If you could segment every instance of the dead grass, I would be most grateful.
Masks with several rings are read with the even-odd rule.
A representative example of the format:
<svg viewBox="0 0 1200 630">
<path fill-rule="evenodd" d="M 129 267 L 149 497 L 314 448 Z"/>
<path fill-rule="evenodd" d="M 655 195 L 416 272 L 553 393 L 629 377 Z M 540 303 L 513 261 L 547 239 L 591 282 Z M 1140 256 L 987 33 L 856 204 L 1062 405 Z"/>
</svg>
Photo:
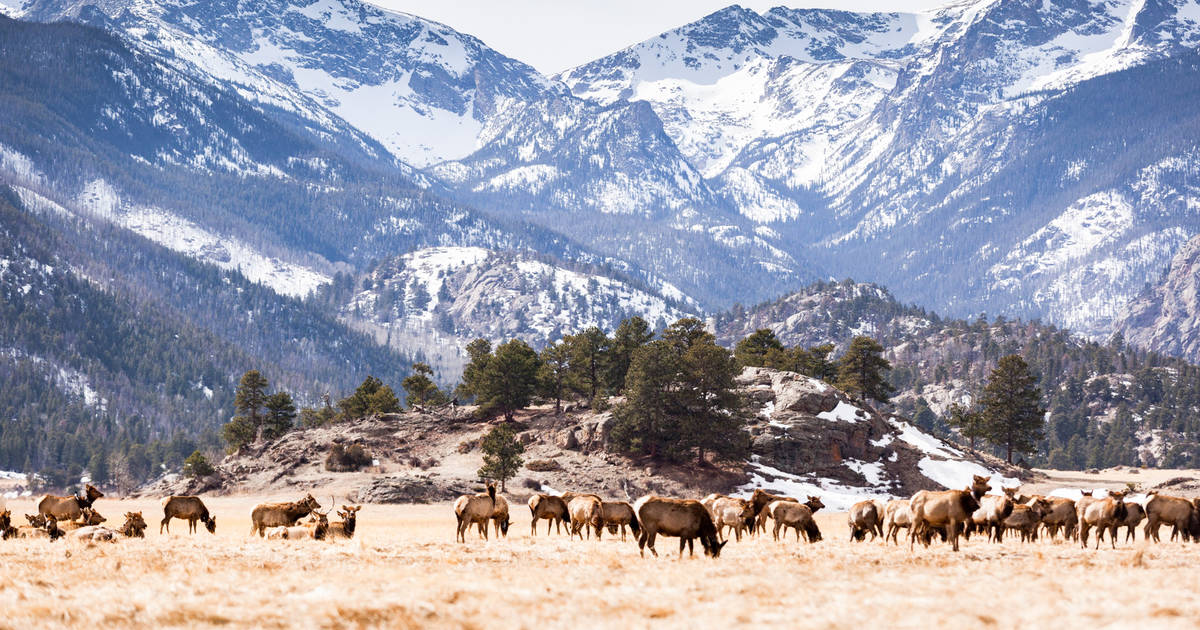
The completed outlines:
<svg viewBox="0 0 1200 630">
<path fill-rule="evenodd" d="M 0 628 L 101 627 L 425 628 L 429 627 L 538 628 L 584 625 L 589 628 L 674 627 L 928 628 L 936 627 L 1012 628 L 1065 620 L 1082 627 L 1194 628 L 1200 625 L 1200 545 L 1136 543 L 1096 552 L 1061 543 L 992 545 L 972 539 L 958 555 L 941 546 L 915 552 L 874 543 L 850 544 L 843 514 L 817 514 L 827 540 L 815 545 L 759 539 L 729 544 L 720 560 L 676 558 L 677 539 L 659 539 L 660 558 L 640 558 L 632 540 L 570 541 L 564 536 L 530 538 L 527 511 L 516 509 L 509 539 L 455 544 L 450 506 L 368 506 L 360 513 L 359 538 L 349 543 L 267 541 L 249 537 L 249 512 L 256 498 L 211 499 L 218 521 L 218 535 L 187 535 L 184 522 L 176 521 L 171 536 L 158 536 L 157 501 L 101 501 L 97 506 L 110 517 L 141 508 L 152 525 L 147 539 L 100 546 L 22 541 L 0 542 Z"/>
</svg>

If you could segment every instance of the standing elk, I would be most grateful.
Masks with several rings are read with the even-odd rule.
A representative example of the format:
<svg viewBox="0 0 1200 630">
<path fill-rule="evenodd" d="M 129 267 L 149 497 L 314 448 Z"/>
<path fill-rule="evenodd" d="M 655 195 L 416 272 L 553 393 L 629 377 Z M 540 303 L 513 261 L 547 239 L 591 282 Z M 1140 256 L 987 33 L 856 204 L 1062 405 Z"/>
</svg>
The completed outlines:
<svg viewBox="0 0 1200 630">
<path fill-rule="evenodd" d="M 1162 524 L 1168 524 L 1173 527 L 1171 538 L 1172 542 L 1182 532 L 1184 538 L 1195 538 L 1196 534 L 1200 534 L 1199 528 L 1193 527 L 1194 522 L 1198 520 L 1197 516 L 1200 511 L 1192 502 L 1182 498 L 1158 494 L 1151 490 L 1151 498 L 1145 503 L 1146 523 L 1144 529 L 1145 539 L 1160 542 L 1159 529 Z"/>
<path fill-rule="evenodd" d="M 599 541 L 601 539 L 603 520 L 602 500 L 597 496 L 588 494 L 577 494 L 567 502 L 571 522 L 570 526 L 572 537 L 577 534 L 583 540 L 585 531 L 589 540 L 593 529 Z"/>
<path fill-rule="evenodd" d="M 531 511 L 531 535 L 536 536 L 537 522 L 544 519 L 553 522 L 556 533 L 561 533 L 561 526 L 565 521 L 569 526 L 570 520 L 566 502 L 561 497 L 547 494 L 536 494 L 529 499 L 528 504 Z M 547 536 L 550 532 L 551 522 L 547 522 Z"/>
<path fill-rule="evenodd" d="M 1075 501 L 1062 497 L 1044 497 L 1050 507 L 1042 516 L 1041 521 L 1052 541 L 1061 529 L 1064 535 L 1064 539 L 1072 540 L 1077 537 L 1078 516 Z"/>
<path fill-rule="evenodd" d="M 498 494 L 495 498 L 495 503 L 492 515 L 491 517 L 495 532 L 498 538 L 502 536 L 506 538 L 510 523 L 509 506 L 507 501 L 503 496 Z"/>
<path fill-rule="evenodd" d="M 850 541 L 865 541 L 866 534 L 870 533 L 873 541 L 876 537 L 883 537 L 882 523 L 883 519 L 883 514 L 876 502 L 868 500 L 859 502 L 853 505 L 848 515 L 848 523 L 850 531 Z"/>
<path fill-rule="evenodd" d="M 1128 509 L 1124 501 L 1127 491 L 1111 492 L 1109 497 L 1098 499 L 1093 497 L 1091 501 L 1077 501 L 1077 511 L 1079 531 L 1079 536 L 1082 548 L 1086 548 L 1088 535 L 1090 528 L 1108 529 L 1111 537 L 1111 546 L 1115 549 L 1118 528 L 1126 518 Z M 1102 539 L 1098 532 L 1096 543 L 1097 550 Z"/>
<path fill-rule="evenodd" d="M 774 522 L 773 533 L 775 540 L 780 540 L 779 529 L 790 527 L 795 530 L 797 540 L 799 542 L 802 530 L 808 543 L 814 543 L 823 539 L 812 515 L 813 509 L 807 504 L 780 500 L 768 504 L 766 510 Z M 786 538 L 786 530 L 783 537 Z"/>
<path fill-rule="evenodd" d="M 739 542 L 744 531 L 754 532 L 755 527 L 756 513 L 751 501 L 718 494 L 711 494 L 700 501 L 708 509 L 716 527 L 719 538 L 726 538 L 723 531 L 726 527 L 730 528 Z"/>
<path fill-rule="evenodd" d="M 603 524 L 607 527 L 610 534 L 616 534 L 619 528 L 622 541 L 626 540 L 626 528 L 631 531 L 636 540 L 640 534 L 640 525 L 632 507 L 628 502 L 620 501 L 603 501 L 601 504 Z"/>
<path fill-rule="evenodd" d="M 169 533 L 169 525 L 171 520 L 176 518 L 188 521 L 188 534 L 197 532 L 197 522 L 203 523 L 210 534 L 215 534 L 216 525 L 215 516 L 211 515 L 209 511 L 201 499 L 196 496 L 170 496 L 161 500 L 164 516 L 160 524 L 160 536 L 164 529 Z"/>
<path fill-rule="evenodd" d="M 454 506 L 457 522 L 456 532 L 456 540 L 465 543 L 465 533 L 473 524 L 478 525 L 480 534 L 483 539 L 487 539 L 487 525 L 495 510 L 496 498 L 496 490 L 494 484 L 488 483 L 486 492 L 472 495 L 462 495 L 455 501 Z"/>
<path fill-rule="evenodd" d="M 321 507 L 317 501 L 311 494 L 307 494 L 302 500 L 293 502 L 267 503 L 257 505 L 251 512 L 252 526 L 251 535 L 257 534 L 261 537 L 265 535 L 265 530 L 270 527 L 293 527 L 299 519 L 312 513 Z"/>
<path fill-rule="evenodd" d="M 898 546 L 898 533 L 901 528 L 907 529 L 911 527 L 912 518 L 908 499 L 895 499 L 887 502 L 884 509 L 884 524 L 885 530 L 884 543 L 889 539 Z"/>
<path fill-rule="evenodd" d="M 1014 504 L 1010 513 L 1000 524 L 1003 528 L 1020 532 L 1022 542 L 1032 542 L 1037 540 L 1037 531 L 1041 525 L 1043 516 L 1052 509 L 1052 504 L 1043 498 L 1037 497 L 1027 504 Z"/>
<path fill-rule="evenodd" d="M 662 498 L 653 495 L 640 498 L 633 507 L 642 528 L 642 532 L 638 540 L 639 552 L 643 557 L 646 546 L 657 557 L 655 546 L 656 537 L 660 535 L 680 537 L 680 558 L 686 545 L 690 555 L 694 556 L 694 539 L 700 539 L 705 555 L 717 558 L 726 542 L 718 542 L 715 526 L 708 511 L 699 501 Z"/>
<path fill-rule="evenodd" d="M 997 495 L 986 495 L 978 499 L 980 507 L 972 513 L 970 520 L 966 525 L 965 534 L 974 531 L 986 531 L 988 542 L 1002 542 L 1004 528 L 1003 521 L 1012 513 L 1015 502 L 1013 498 L 1016 492 L 1017 488 L 1002 488 L 1003 494 Z"/>
<path fill-rule="evenodd" d="M 910 550 L 914 547 L 916 540 L 920 537 L 924 545 L 928 546 L 930 537 L 925 530 L 942 528 L 954 551 L 959 551 L 959 530 L 979 507 L 979 500 L 990 488 L 988 478 L 974 475 L 972 484 L 964 490 L 932 491 L 919 491 L 909 500 L 913 523 L 910 529 Z"/>
<path fill-rule="evenodd" d="M 91 484 L 87 484 L 84 493 L 66 497 L 46 494 L 38 503 L 39 514 L 46 516 L 54 516 L 57 521 L 74 521 L 82 517 L 84 508 L 92 508 L 95 501 L 105 495 Z"/>
</svg>

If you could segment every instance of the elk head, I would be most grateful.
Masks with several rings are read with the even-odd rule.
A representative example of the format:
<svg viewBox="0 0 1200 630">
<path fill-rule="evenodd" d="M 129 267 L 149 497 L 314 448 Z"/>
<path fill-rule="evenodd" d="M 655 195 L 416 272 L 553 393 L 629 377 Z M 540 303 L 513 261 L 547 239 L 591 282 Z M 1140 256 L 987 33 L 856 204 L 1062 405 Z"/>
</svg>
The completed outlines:
<svg viewBox="0 0 1200 630">
<path fill-rule="evenodd" d="M 808 496 L 808 500 L 804 503 L 809 507 L 810 511 L 814 513 L 825 506 L 819 497 L 813 496 Z"/>
</svg>

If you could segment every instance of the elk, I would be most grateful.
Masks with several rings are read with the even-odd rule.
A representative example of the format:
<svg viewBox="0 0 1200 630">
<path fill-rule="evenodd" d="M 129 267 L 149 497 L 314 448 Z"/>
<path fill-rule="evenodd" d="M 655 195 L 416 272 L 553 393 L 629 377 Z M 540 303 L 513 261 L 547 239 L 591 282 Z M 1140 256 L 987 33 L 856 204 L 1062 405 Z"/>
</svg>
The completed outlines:
<svg viewBox="0 0 1200 630">
<path fill-rule="evenodd" d="M 1060 497 L 1044 497 L 1050 507 L 1042 516 L 1041 521 L 1053 541 L 1060 529 L 1064 532 L 1064 539 L 1073 539 L 1077 534 L 1078 517 L 1075 502 L 1071 499 Z M 1044 498 L 1035 496 L 1034 498 Z"/>
<path fill-rule="evenodd" d="M 766 530 L 766 525 L 765 518 L 770 515 L 766 511 L 767 506 L 775 501 L 799 502 L 795 499 L 790 497 L 776 495 L 766 492 L 760 488 L 755 490 L 750 499 L 751 504 L 755 513 L 756 525 L 757 531 L 764 534 Z"/>
<path fill-rule="evenodd" d="M 642 528 L 638 541 L 640 555 L 644 556 L 644 550 L 648 546 L 654 556 L 658 555 L 655 548 L 656 536 L 661 534 L 680 538 L 679 556 L 682 557 L 683 549 L 687 547 L 690 555 L 694 556 L 694 539 L 700 539 L 705 555 L 718 558 L 721 550 L 726 543 L 718 541 L 715 526 L 709 512 L 699 501 L 662 498 L 651 495 L 640 498 L 633 507 Z"/>
<path fill-rule="evenodd" d="M 746 500 L 717 494 L 710 494 L 701 501 L 710 512 L 718 532 L 718 537 L 723 537 L 723 532 L 726 527 L 732 529 L 737 540 L 741 540 L 742 533 L 747 530 L 754 532 L 756 515 L 752 503 Z"/>
<path fill-rule="evenodd" d="M 457 522 L 456 540 L 465 543 L 465 531 L 473 524 L 478 524 L 481 538 L 487 539 L 487 524 L 495 510 L 496 492 L 494 484 L 488 483 L 486 493 L 480 493 L 472 495 L 462 495 L 455 501 L 454 506 Z"/>
<path fill-rule="evenodd" d="M 781 528 L 792 527 L 795 531 L 798 542 L 803 531 L 808 542 L 814 543 L 823 539 L 812 515 L 813 510 L 808 505 L 792 501 L 780 501 L 771 502 L 767 507 L 767 511 L 774 521 L 773 535 L 776 540 L 780 539 L 779 532 Z"/>
<path fill-rule="evenodd" d="M 307 494 L 304 498 L 297 502 L 267 503 L 259 504 L 252 511 L 252 526 L 251 535 L 257 533 L 260 537 L 264 536 L 266 528 L 280 526 L 289 527 L 294 526 L 299 519 L 312 513 L 321 507 L 317 501 L 311 494 Z"/>
<path fill-rule="evenodd" d="M 898 546 L 898 533 L 901 528 L 908 529 L 912 523 L 912 518 L 908 500 L 904 499 L 889 500 L 885 505 L 884 514 L 884 522 L 885 530 L 884 543 L 889 539 Z"/>
<path fill-rule="evenodd" d="M 17 529 L 12 526 L 11 517 L 11 510 L 5 510 L 0 513 L 0 539 L 6 540 L 17 535 Z"/>
<path fill-rule="evenodd" d="M 326 540 L 330 525 L 327 518 L 327 514 L 314 510 L 309 521 L 302 525 L 298 526 L 289 526 L 284 528 L 283 538 L 289 540 L 300 540 L 304 539 L 313 540 Z"/>
<path fill-rule="evenodd" d="M 144 538 L 147 524 L 143 517 L 141 511 L 137 512 L 129 512 L 125 513 L 126 521 L 119 530 L 125 537 L 131 537 Z"/>
<path fill-rule="evenodd" d="M 528 505 L 531 511 L 531 535 L 536 535 L 537 522 L 543 519 L 553 522 L 557 533 L 561 533 L 560 527 L 563 522 L 570 523 L 566 502 L 560 497 L 547 494 L 537 494 L 529 498 Z M 547 522 L 547 536 L 550 532 L 551 523 Z"/>
<path fill-rule="evenodd" d="M 913 524 L 910 529 L 910 550 L 914 547 L 916 540 L 921 537 L 924 545 L 928 546 L 929 535 L 925 534 L 925 529 L 942 528 L 954 551 L 960 550 L 958 540 L 960 528 L 979 507 L 979 500 L 990 488 L 988 478 L 974 475 L 972 484 L 964 490 L 932 491 L 919 491 L 909 500 Z"/>
<path fill-rule="evenodd" d="M 1145 503 L 1146 521 L 1144 533 L 1146 539 L 1160 542 L 1159 531 L 1160 526 L 1165 523 L 1173 526 L 1171 540 L 1175 539 L 1179 532 L 1183 532 L 1185 539 L 1194 534 L 1191 526 L 1194 516 L 1198 511 L 1196 506 L 1186 499 L 1158 494 L 1152 491 L 1150 499 Z"/>
<path fill-rule="evenodd" d="M 91 507 L 81 509 L 81 514 L 82 520 L 78 522 L 74 521 L 69 521 L 59 525 L 59 529 L 63 531 L 72 531 L 83 527 L 98 526 L 107 521 L 107 519 L 101 515 Z"/>
<path fill-rule="evenodd" d="M 1037 531 L 1042 522 L 1042 517 L 1052 509 L 1052 503 L 1042 498 L 1035 498 L 1030 504 L 1014 504 L 1010 513 L 1001 523 L 1003 528 L 1020 532 L 1022 542 L 1037 541 Z"/>
<path fill-rule="evenodd" d="M 595 531 L 598 540 L 600 540 L 602 532 L 603 516 L 602 502 L 596 495 L 576 495 L 568 501 L 568 511 L 571 522 L 570 526 L 572 537 L 577 534 L 583 540 L 585 530 L 590 540 L 591 531 Z"/>
<path fill-rule="evenodd" d="M 626 528 L 632 531 L 635 539 L 640 535 L 640 526 L 633 508 L 629 503 L 622 501 L 605 501 L 601 503 L 603 525 L 607 527 L 610 533 L 615 535 L 619 529 L 622 541 L 626 540 Z"/>
<path fill-rule="evenodd" d="M 337 513 L 343 520 L 330 524 L 327 536 L 330 539 L 352 539 L 356 528 L 356 515 L 362 506 L 351 506 L 343 505 L 341 509 Z"/>
<path fill-rule="evenodd" d="M 1124 502 L 1127 491 L 1111 492 L 1109 497 L 1102 499 L 1095 499 L 1077 502 L 1077 511 L 1080 541 L 1082 548 L 1086 548 L 1089 529 L 1093 527 L 1109 530 L 1112 548 L 1115 549 L 1118 528 L 1127 516 L 1128 509 Z M 1096 544 L 1097 550 L 1101 541 L 1098 533 Z"/>
<path fill-rule="evenodd" d="M 509 508 L 508 504 L 502 495 L 497 495 L 495 499 L 495 504 L 491 518 L 497 537 L 505 536 L 506 538 L 510 523 Z"/>
<path fill-rule="evenodd" d="M 51 495 L 45 495 L 38 503 L 39 514 L 46 516 L 53 516 L 59 521 L 74 521 L 82 517 L 84 508 L 91 508 L 96 500 L 103 497 L 103 493 L 90 484 L 86 484 L 84 493 L 66 497 Z"/>
<path fill-rule="evenodd" d="M 188 521 L 189 534 L 197 532 L 197 522 L 203 523 L 210 534 L 215 534 L 216 525 L 215 516 L 211 515 L 209 511 L 201 499 L 196 496 L 170 496 L 161 500 L 164 516 L 160 524 L 160 534 L 163 534 L 164 527 L 169 534 L 169 524 L 172 519 L 176 518 Z"/>
<path fill-rule="evenodd" d="M 126 512 L 126 521 L 119 530 L 97 525 L 84 526 L 66 533 L 70 540 L 97 542 L 115 542 L 122 536 L 129 538 L 144 538 L 147 524 L 140 512 Z"/>
<path fill-rule="evenodd" d="M 878 536 L 882 537 L 883 533 L 882 527 L 883 515 L 876 502 L 867 500 L 859 502 L 853 505 L 848 515 L 848 521 L 851 541 L 864 541 L 867 533 L 871 534 L 873 540 Z"/>
</svg>

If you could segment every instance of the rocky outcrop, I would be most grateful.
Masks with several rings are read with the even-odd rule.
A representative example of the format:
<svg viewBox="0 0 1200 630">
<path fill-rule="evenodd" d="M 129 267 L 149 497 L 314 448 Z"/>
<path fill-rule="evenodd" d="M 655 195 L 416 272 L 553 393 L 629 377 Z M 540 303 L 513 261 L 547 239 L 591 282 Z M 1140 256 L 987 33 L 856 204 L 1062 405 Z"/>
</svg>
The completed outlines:
<svg viewBox="0 0 1200 630">
<path fill-rule="evenodd" d="M 1182 357 L 1193 362 L 1200 362 L 1200 236 L 1196 236 L 1183 246 L 1173 259 L 1162 281 L 1138 298 L 1128 309 L 1128 315 L 1117 324 L 1116 331 L 1123 335 L 1127 343 L 1151 350 Z"/>
</svg>

